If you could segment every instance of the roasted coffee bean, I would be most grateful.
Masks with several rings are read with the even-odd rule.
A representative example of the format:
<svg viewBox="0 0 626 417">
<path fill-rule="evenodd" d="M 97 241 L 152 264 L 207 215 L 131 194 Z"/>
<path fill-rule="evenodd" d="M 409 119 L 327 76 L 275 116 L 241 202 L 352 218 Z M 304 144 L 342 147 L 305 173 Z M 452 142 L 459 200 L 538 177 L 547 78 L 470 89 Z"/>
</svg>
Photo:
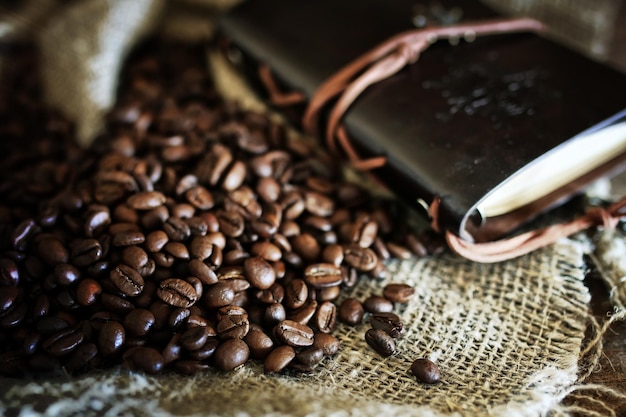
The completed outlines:
<svg viewBox="0 0 626 417">
<path fill-rule="evenodd" d="M 311 191 L 306 193 L 304 197 L 304 202 L 306 210 L 310 213 L 322 217 L 328 217 L 333 213 L 335 204 L 331 198 L 320 193 Z"/>
<path fill-rule="evenodd" d="M 274 347 L 274 343 L 270 337 L 260 329 L 255 329 L 251 327 L 246 335 L 243 340 L 245 341 L 249 348 L 251 357 L 255 359 L 264 359 Z"/>
<path fill-rule="evenodd" d="M 306 262 L 316 262 L 319 258 L 321 253 L 321 249 L 319 244 L 315 238 L 310 234 L 304 233 L 294 237 L 291 242 L 293 246 L 293 250 L 299 254 Z"/>
<path fill-rule="evenodd" d="M 65 369 L 71 374 L 73 374 L 86 371 L 91 369 L 98 353 L 98 349 L 95 343 L 87 342 L 81 344 L 74 349 L 65 365 Z"/>
<path fill-rule="evenodd" d="M 367 312 L 375 314 L 376 313 L 389 313 L 393 311 L 394 306 L 392 302 L 386 298 L 381 296 L 375 295 L 371 295 L 366 298 L 363 303 L 363 307 Z"/>
<path fill-rule="evenodd" d="M 104 293 L 100 296 L 100 300 L 102 304 L 106 309 L 122 315 L 126 313 L 135 308 L 134 304 L 128 300 L 124 298 L 108 293 Z"/>
<path fill-rule="evenodd" d="M 390 254 L 394 257 L 403 260 L 410 259 L 412 255 L 410 250 L 404 246 L 400 244 L 392 242 L 387 242 L 386 246 Z"/>
<path fill-rule="evenodd" d="M 324 301 L 319 305 L 315 314 L 315 320 L 314 318 L 315 325 L 320 332 L 325 333 L 330 333 L 334 330 L 336 322 L 337 315 L 336 308 L 335 304 L 329 301 Z"/>
<path fill-rule="evenodd" d="M 12 233 L 11 239 L 11 243 L 13 248 L 20 251 L 25 250 L 27 246 L 30 241 L 39 231 L 39 227 L 36 222 L 32 219 L 26 219 L 16 226 Z"/>
<path fill-rule="evenodd" d="M 98 350 L 105 356 L 109 356 L 119 352 L 125 343 L 126 337 L 126 333 L 122 324 L 116 321 L 112 321 L 104 324 L 99 332 L 98 341 Z"/>
<path fill-rule="evenodd" d="M 216 273 L 209 266 L 199 259 L 196 258 L 189 261 L 189 272 L 194 276 L 198 278 L 203 284 L 208 285 L 212 285 L 218 282 L 218 278 Z"/>
<path fill-rule="evenodd" d="M 259 178 L 255 191 L 262 200 L 268 203 L 271 203 L 277 201 L 280 195 L 280 185 L 276 179 L 269 177 Z"/>
<path fill-rule="evenodd" d="M 195 186 L 185 191 L 185 197 L 188 202 L 196 208 L 200 210 L 208 210 L 212 208 L 215 204 L 213 196 L 205 187 L 201 186 Z"/>
<path fill-rule="evenodd" d="M 139 192 L 130 196 L 126 203 L 132 208 L 136 210 L 149 210 L 163 205 L 166 200 L 166 196 L 160 192 L 156 191 L 146 191 L 142 192 Z"/>
<path fill-rule="evenodd" d="M 235 212 L 220 211 L 216 214 L 220 227 L 220 231 L 225 235 L 229 237 L 236 237 L 241 236 L 244 230 L 245 226 L 245 222 L 243 218 L 239 213 Z"/>
<path fill-rule="evenodd" d="M 393 313 L 386 312 L 388 313 L 376 313 L 371 315 L 370 319 L 370 323 L 374 329 L 379 329 L 384 331 L 394 338 L 398 338 L 401 337 L 404 331 L 404 327 L 402 322 L 399 316 Z"/>
<path fill-rule="evenodd" d="M 280 372 L 288 366 L 291 361 L 295 358 L 296 354 L 295 350 L 292 346 L 283 345 L 277 347 L 270 352 L 266 357 L 264 361 L 264 373 L 268 374 Z"/>
<path fill-rule="evenodd" d="M 146 249 L 150 252 L 157 252 L 161 251 L 164 246 L 169 242 L 169 238 L 167 234 L 162 230 L 158 230 L 152 232 L 146 236 L 145 245 Z"/>
<path fill-rule="evenodd" d="M 187 239 L 191 234 L 190 228 L 187 224 L 182 218 L 178 217 L 170 216 L 167 220 L 163 225 L 163 229 L 168 236 L 170 241 L 177 242 L 181 242 Z"/>
<path fill-rule="evenodd" d="M 321 256 L 321 260 L 326 263 L 332 264 L 336 266 L 340 266 L 342 264 L 344 257 L 343 249 L 341 245 L 337 244 L 330 244 L 325 247 L 322 252 Z"/>
<path fill-rule="evenodd" d="M 378 258 L 373 250 L 361 247 L 355 244 L 356 245 L 351 245 L 344 249 L 344 262 L 359 271 L 365 272 L 373 270 L 379 262 Z"/>
<path fill-rule="evenodd" d="M 307 266 L 304 272 L 304 278 L 307 284 L 314 288 L 321 288 L 339 285 L 343 280 L 341 268 L 329 263 L 318 263 Z"/>
<path fill-rule="evenodd" d="M 231 371 L 237 368 L 247 362 L 250 356 L 250 350 L 247 345 L 242 339 L 227 339 L 217 347 L 213 355 L 214 362 L 217 368 L 226 371 Z"/>
<path fill-rule="evenodd" d="M 361 323 L 365 312 L 364 308 L 362 304 L 358 299 L 354 298 L 345 298 L 341 303 L 338 310 L 338 319 L 342 322 L 352 326 L 357 325 Z"/>
<path fill-rule="evenodd" d="M 283 343 L 290 346 L 297 347 L 309 346 L 313 344 L 314 331 L 311 328 L 291 320 L 285 320 L 276 325 L 274 333 L 276 337 Z"/>
<path fill-rule="evenodd" d="M 188 260 L 190 256 L 187 246 L 183 243 L 174 241 L 171 241 L 166 244 L 164 248 L 163 247 L 164 252 L 172 256 L 177 259 Z"/>
<path fill-rule="evenodd" d="M 57 238 L 52 236 L 48 236 L 38 241 L 37 246 L 37 251 L 39 256 L 44 262 L 50 266 L 54 266 L 61 263 L 67 263 L 69 258 L 69 254 L 67 249 L 63 243 Z"/>
<path fill-rule="evenodd" d="M 275 270 L 266 260 L 259 256 L 255 256 L 245 260 L 243 266 L 245 275 L 250 283 L 252 287 L 260 289 L 268 289 L 275 283 L 276 277 Z"/>
<path fill-rule="evenodd" d="M 121 258 L 123 263 L 136 270 L 139 270 L 143 267 L 149 262 L 149 258 L 146 252 L 141 248 L 137 246 L 127 246 L 122 251 Z"/>
<path fill-rule="evenodd" d="M 235 296 L 235 292 L 233 288 L 232 283 L 227 281 L 222 281 L 211 286 L 206 290 L 204 295 L 203 300 L 205 304 L 208 308 L 217 308 L 225 306 L 232 304 Z"/>
<path fill-rule="evenodd" d="M 323 359 L 324 355 L 324 351 L 320 348 L 313 346 L 305 349 L 297 353 L 295 359 L 302 364 L 312 366 L 317 364 Z"/>
<path fill-rule="evenodd" d="M 316 300 L 309 300 L 300 307 L 294 310 L 290 311 L 287 318 L 300 324 L 307 325 L 313 317 L 317 311 L 318 303 Z"/>
<path fill-rule="evenodd" d="M 7 286 L 17 286 L 20 282 L 20 273 L 18 268 L 15 262 L 8 258 L 0 258 L 0 284 Z"/>
<path fill-rule="evenodd" d="M 86 278 L 80 281 L 76 289 L 76 299 L 79 305 L 85 306 L 92 305 L 97 302 L 99 297 L 102 292 L 102 287 L 99 282 L 90 278 Z"/>
<path fill-rule="evenodd" d="M 368 345 L 374 349 L 378 353 L 385 358 L 394 354 L 396 349 L 394 340 L 388 333 L 383 330 L 377 329 L 369 329 L 365 334 L 365 339 Z"/>
<path fill-rule="evenodd" d="M 22 292 L 20 288 L 11 286 L 13 287 L 0 287 L 0 315 L 8 311 L 15 306 L 17 301 L 21 298 L 21 294 Z"/>
<path fill-rule="evenodd" d="M 302 306 L 307 301 L 309 293 L 308 287 L 304 281 L 300 279 L 294 279 L 289 282 L 285 288 L 285 296 L 284 303 L 286 307 L 292 309 L 296 309 Z"/>
<path fill-rule="evenodd" d="M 63 356 L 73 351 L 85 338 L 83 333 L 74 329 L 66 329 L 51 336 L 44 341 L 42 345 L 44 351 L 54 356 Z"/>
<path fill-rule="evenodd" d="M 280 248 L 274 244 L 268 241 L 261 241 L 263 242 L 258 242 L 252 245 L 250 253 L 255 256 L 259 256 L 268 261 L 277 261 L 281 260 L 282 252 Z"/>
<path fill-rule="evenodd" d="M 437 365 L 433 362 L 428 359 L 424 358 L 417 358 L 412 364 L 410 368 L 412 374 L 421 382 L 429 384 L 433 384 L 438 383 L 441 379 L 441 373 Z"/>
<path fill-rule="evenodd" d="M 222 339 L 230 339 L 234 338 L 239 339 L 243 339 L 249 331 L 249 322 L 247 313 L 243 308 L 234 306 L 227 306 L 219 309 L 218 312 L 218 321 L 216 327 L 217 334 Z"/>
<path fill-rule="evenodd" d="M 72 262 L 75 266 L 80 267 L 87 266 L 101 259 L 103 255 L 103 250 L 99 241 L 95 239 L 86 239 L 75 242 L 71 247 L 71 254 Z"/>
<path fill-rule="evenodd" d="M 282 303 L 285 295 L 285 291 L 283 286 L 276 282 L 269 288 L 265 290 L 260 290 L 256 292 L 255 297 L 261 302 L 267 304 L 278 303 Z"/>
<path fill-rule="evenodd" d="M 194 304 L 198 300 L 198 295 L 192 285 L 180 279 L 174 278 L 164 280 L 160 283 L 157 292 L 158 297 L 169 305 L 186 308 Z"/>
<path fill-rule="evenodd" d="M 286 319 L 286 312 L 284 306 L 280 303 L 276 302 L 268 305 L 265 310 L 264 319 L 264 323 L 268 326 L 273 326 L 278 323 Z"/>
<path fill-rule="evenodd" d="M 133 297 L 138 295 L 143 291 L 144 285 L 143 277 L 134 269 L 124 264 L 118 264 L 110 273 L 110 279 L 120 291 L 126 295 Z"/>
<path fill-rule="evenodd" d="M 206 371 L 210 369 L 210 365 L 201 361 L 197 360 L 177 360 L 174 364 L 174 368 L 179 372 L 186 375 L 193 375 L 197 373 Z"/>
<path fill-rule="evenodd" d="M 385 286 L 383 290 L 383 296 L 392 302 L 397 303 L 401 303 L 403 304 L 408 303 L 415 292 L 414 288 L 407 284 L 397 283 L 392 283 Z"/>
<path fill-rule="evenodd" d="M 122 247 L 134 245 L 139 245 L 145 242 L 145 236 L 142 232 L 138 231 L 122 231 L 115 234 L 112 241 L 113 246 L 118 247 Z"/>
<path fill-rule="evenodd" d="M 376 239 L 378 231 L 378 225 L 375 221 L 371 220 L 369 215 L 358 215 L 353 225 L 351 235 L 351 241 L 355 243 L 362 248 L 369 248 Z"/>
<path fill-rule="evenodd" d="M 200 326 L 196 326 L 187 329 L 182 335 L 180 340 L 181 346 L 189 351 L 193 351 L 201 348 L 207 341 L 210 336 L 210 330 L 208 327 Z"/>
<path fill-rule="evenodd" d="M 123 323 L 130 336 L 145 336 L 152 328 L 155 322 L 155 317 L 153 313 L 147 309 L 137 308 L 129 312 L 124 319 Z"/>
<path fill-rule="evenodd" d="M 149 374 L 156 374 L 162 371 L 165 365 L 165 359 L 159 351 L 151 347 L 140 347 L 133 351 L 128 360 L 132 369 L 139 370 Z"/>
</svg>

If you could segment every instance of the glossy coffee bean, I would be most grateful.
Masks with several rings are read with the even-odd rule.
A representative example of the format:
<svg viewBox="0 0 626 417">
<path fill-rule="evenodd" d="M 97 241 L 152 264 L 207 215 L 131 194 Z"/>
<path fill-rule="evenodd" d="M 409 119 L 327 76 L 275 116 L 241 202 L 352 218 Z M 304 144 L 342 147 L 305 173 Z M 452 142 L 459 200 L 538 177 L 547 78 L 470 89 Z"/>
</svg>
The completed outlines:
<svg viewBox="0 0 626 417">
<path fill-rule="evenodd" d="M 346 298 L 340 303 L 338 310 L 338 319 L 342 322 L 349 325 L 353 326 L 357 325 L 361 323 L 365 312 L 364 308 L 362 304 L 358 299 L 354 298 Z"/>
<path fill-rule="evenodd" d="M 247 362 L 250 356 L 250 350 L 245 342 L 240 339 L 228 339 L 221 343 L 216 349 L 213 355 L 213 359 L 216 367 L 224 371 L 231 371 Z"/>
<path fill-rule="evenodd" d="M 310 327 L 303 325 L 292 320 L 285 320 L 277 324 L 274 331 L 275 335 L 281 342 L 290 346 L 297 347 L 309 346 L 313 344 L 314 331 Z"/>
<path fill-rule="evenodd" d="M 404 332 L 404 327 L 402 322 L 399 316 L 393 313 L 386 312 L 388 313 L 375 313 L 371 315 L 370 319 L 370 323 L 374 329 L 379 329 L 384 331 L 394 338 L 398 338 L 402 336 Z"/>
<path fill-rule="evenodd" d="M 383 290 L 383 296 L 392 302 L 404 304 L 409 302 L 415 292 L 414 288 L 407 284 L 397 283 L 392 283 L 385 286 Z"/>
<path fill-rule="evenodd" d="M 160 283 L 157 292 L 158 297 L 167 304 L 178 307 L 188 307 L 194 304 L 198 299 L 198 295 L 192 285 L 183 280 L 176 278 L 171 278 L 165 280 Z"/>
<path fill-rule="evenodd" d="M 428 359 L 424 358 L 417 358 L 412 364 L 410 368 L 412 374 L 421 382 L 429 384 L 433 384 L 438 383 L 441 379 L 441 372 L 438 366 L 433 362 Z"/>
<path fill-rule="evenodd" d="M 282 345 L 277 347 L 270 352 L 266 357 L 264 361 L 264 373 L 268 374 L 280 372 L 288 366 L 295 357 L 296 353 L 294 348 L 286 345 Z"/>
<path fill-rule="evenodd" d="M 395 352 L 396 347 L 392 337 L 386 332 L 382 330 L 378 329 L 369 329 L 365 335 L 365 339 L 368 345 L 378 353 L 382 356 L 385 357 L 393 355 Z"/>
</svg>

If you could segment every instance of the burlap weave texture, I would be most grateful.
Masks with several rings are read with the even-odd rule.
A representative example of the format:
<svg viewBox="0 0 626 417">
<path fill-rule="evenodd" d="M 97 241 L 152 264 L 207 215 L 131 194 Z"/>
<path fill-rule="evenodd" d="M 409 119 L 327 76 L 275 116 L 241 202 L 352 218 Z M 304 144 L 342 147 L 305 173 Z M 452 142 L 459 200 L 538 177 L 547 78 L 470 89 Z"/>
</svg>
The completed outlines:
<svg viewBox="0 0 626 417">
<path fill-rule="evenodd" d="M 152 377 L 116 370 L 74 378 L 31 381 L 0 379 L 0 415 L 130 415 L 345 416 L 349 415 L 498 416 L 538 416 L 551 412 L 566 415 L 569 409 L 560 402 L 577 382 L 581 349 L 588 321 L 589 294 L 583 283 L 585 269 L 583 262 L 584 245 L 568 240 L 519 259 L 495 265 L 479 265 L 450 256 L 419 259 L 393 263 L 388 281 L 409 283 L 417 288 L 415 300 L 399 311 L 407 327 L 406 335 L 398 342 L 398 353 L 384 360 L 366 345 L 363 337 L 368 324 L 353 328 L 341 325 L 337 333 L 343 344 L 338 354 L 318 367 L 312 376 L 266 376 L 258 363 L 251 363 L 232 373 L 213 372 L 192 377 L 176 375 Z M 42 44 L 49 59 L 59 61 L 49 65 L 47 76 L 53 80 L 61 78 L 66 88 L 60 87 L 60 101 L 67 114 L 74 115 L 85 143 L 90 141 L 111 102 L 85 101 L 90 85 L 100 85 L 105 94 L 114 94 L 117 72 L 126 52 L 136 41 L 143 30 L 159 20 L 158 0 L 109 0 L 106 14 L 91 0 L 67 3 L 77 9 L 62 10 L 44 26 L 45 30 L 60 34 L 57 38 L 42 36 Z M 443 372 L 443 383 L 433 386 L 418 384 L 407 371 L 413 359 L 425 355 L 438 362 Z M 611 263 L 600 245 L 598 253 L 611 267 L 609 276 L 615 287 L 613 301 L 619 307 L 626 305 L 625 267 Z M 360 297 L 380 292 L 385 283 L 363 280 L 350 296 Z M 80 19 L 85 10 L 91 10 L 93 21 L 80 34 L 70 31 L 67 18 Z M 106 22 L 116 24 L 117 41 L 109 43 L 80 38 L 100 35 Z M 112 9 L 121 10 L 134 7 L 136 20 L 130 12 L 122 20 L 106 19 Z M 592 26 L 578 26 L 582 37 L 590 41 Z M 69 49 L 69 59 L 65 55 L 68 45 L 84 45 L 84 49 Z M 605 18 L 603 30 L 610 31 L 611 22 Z M 78 68 L 91 67 L 98 71 L 82 72 Z M 602 12 L 607 17 L 612 9 L 608 6 Z M 204 5 L 212 1 L 187 1 Z M 77 68 L 62 62 L 74 62 Z M 598 1 L 605 6 L 611 2 Z"/>
<path fill-rule="evenodd" d="M 192 377 L 173 375 L 147 377 L 139 374 L 113 371 L 78 378 L 30 383 L 19 381 L 5 394 L 8 415 L 19 406 L 34 404 L 28 415 L 48 415 L 53 411 L 65 415 L 151 415 L 314 416 L 342 415 L 389 416 L 423 415 L 442 416 L 534 416 L 560 410 L 559 402 L 576 380 L 580 347 L 584 336 L 589 295 L 583 281 L 582 244 L 566 241 L 511 262 L 489 265 L 481 265 L 447 255 L 391 263 L 388 281 L 378 282 L 364 277 L 350 295 L 362 299 L 371 294 L 379 294 L 386 282 L 407 282 L 418 290 L 411 302 L 397 311 L 406 325 L 406 334 L 397 343 L 397 354 L 383 359 L 367 346 L 363 339 L 368 323 L 355 327 L 340 325 L 336 333 L 343 346 L 334 357 L 322 362 L 311 376 L 263 375 L 261 364 L 251 363 L 231 373 L 213 372 Z M 437 361 L 443 373 L 442 382 L 432 386 L 418 383 L 409 373 L 410 362 L 423 355 Z M 48 401 L 47 414 L 37 412 L 36 403 Z"/>
</svg>

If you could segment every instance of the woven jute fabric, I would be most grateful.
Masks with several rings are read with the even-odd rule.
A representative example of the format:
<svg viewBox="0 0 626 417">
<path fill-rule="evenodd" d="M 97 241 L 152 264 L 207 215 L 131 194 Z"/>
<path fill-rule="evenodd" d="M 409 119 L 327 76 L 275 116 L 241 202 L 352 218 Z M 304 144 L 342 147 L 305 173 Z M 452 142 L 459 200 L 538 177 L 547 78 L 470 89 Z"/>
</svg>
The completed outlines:
<svg viewBox="0 0 626 417">
<path fill-rule="evenodd" d="M 4 396 L 6 411 L 10 413 L 16 407 L 29 407 L 25 415 L 164 415 L 177 414 L 251 416 L 342 416 L 346 415 L 387 416 L 427 415 L 438 416 L 464 415 L 471 416 L 534 416 L 560 410 L 560 401 L 577 378 L 579 356 L 586 327 L 588 291 L 584 284 L 583 245 L 569 240 L 511 262 L 489 265 L 473 263 L 451 255 L 391 262 L 389 278 L 381 282 L 363 278 L 349 295 L 362 299 L 371 294 L 379 294 L 386 282 L 406 282 L 416 288 L 416 294 L 408 304 L 397 310 L 406 326 L 405 335 L 397 341 L 397 353 L 388 358 L 382 358 L 365 344 L 364 335 L 369 325 L 365 323 L 355 327 L 340 325 L 335 333 L 342 343 L 339 352 L 316 368 L 312 376 L 264 375 L 260 363 L 250 363 L 230 373 L 213 372 L 192 377 L 176 375 L 149 377 L 140 374 L 116 371 L 70 379 L 29 382 L 15 380 Z M 409 371 L 412 360 L 426 356 L 439 364 L 443 375 L 441 384 L 431 385 L 419 384 Z M 45 414 L 39 408 L 48 401 Z"/>
<path fill-rule="evenodd" d="M 578 387 L 579 378 L 593 369 L 600 344 L 585 345 L 586 330 L 592 321 L 587 307 L 591 298 L 583 282 L 585 271 L 584 254 L 591 252 L 607 270 L 616 308 L 626 305 L 624 281 L 626 266 L 619 263 L 618 246 L 596 246 L 582 238 L 567 240 L 512 261 L 489 265 L 476 264 L 451 255 L 392 262 L 387 280 L 380 282 L 363 278 L 348 296 L 363 297 L 380 293 L 387 282 L 405 282 L 416 287 L 416 296 L 398 311 L 406 326 L 406 334 L 397 343 L 397 353 L 388 358 L 379 357 L 363 340 L 368 323 L 355 327 L 340 325 L 335 333 L 342 343 L 341 351 L 318 366 L 312 375 L 264 375 L 260 363 L 252 362 L 230 373 L 212 372 L 191 376 L 173 374 L 150 376 L 117 369 L 73 377 L 31 380 L 0 378 L 0 414 L 25 416 L 116 415 L 351 416 L 515 416 L 566 415 L 579 409 L 561 400 Z M 230 5 L 231 1 L 191 0 L 167 3 L 161 0 L 49 1 L 49 13 L 12 14 L 13 34 L 36 28 L 45 59 L 44 75 L 49 81 L 48 99 L 75 120 L 81 140 L 86 144 L 96 135 L 114 94 L 118 71 L 126 53 L 150 28 L 187 37 L 211 35 L 209 22 L 203 20 Z M 408 370 L 412 360 L 425 356 L 437 362 L 443 372 L 442 382 L 433 386 L 418 383 Z M 259 105 L 236 77 L 221 71 L 220 89 L 228 98 Z M 541 6 L 585 22 L 587 18 L 573 12 L 574 2 L 523 2 L 491 0 L 502 7 Z M 607 1 L 589 1 L 597 19 L 604 19 L 608 31 L 613 26 Z M 591 26 L 579 25 L 574 32 L 585 30 L 592 39 Z M 181 13 L 171 13 L 172 4 L 183 5 Z M 590 42 L 586 51 L 598 53 Z M 597 329 L 595 341 L 601 338 L 602 329 Z"/>
</svg>

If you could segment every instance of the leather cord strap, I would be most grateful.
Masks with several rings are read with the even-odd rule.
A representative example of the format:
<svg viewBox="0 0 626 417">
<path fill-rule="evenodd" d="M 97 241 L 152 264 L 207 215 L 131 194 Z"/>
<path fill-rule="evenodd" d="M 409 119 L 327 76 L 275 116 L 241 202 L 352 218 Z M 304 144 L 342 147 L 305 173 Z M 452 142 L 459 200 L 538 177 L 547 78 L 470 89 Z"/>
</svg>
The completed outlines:
<svg viewBox="0 0 626 417">
<path fill-rule="evenodd" d="M 527 232 L 513 237 L 485 243 L 474 243 L 461 239 L 450 231 L 446 231 L 445 237 L 449 247 L 456 253 L 470 260 L 483 263 L 492 263 L 514 258 L 531 252 L 554 243 L 563 238 L 590 228 L 600 226 L 609 230 L 614 229 L 621 220 L 626 218 L 626 197 L 605 209 L 596 207 L 592 208 L 584 215 L 571 221 L 557 224 L 540 229 Z"/>
<path fill-rule="evenodd" d="M 527 18 L 514 18 L 510 19 L 500 19 L 438 27 L 430 27 L 401 33 L 383 42 L 345 66 L 320 85 L 309 102 L 303 117 L 303 128 L 307 133 L 317 136 L 319 112 L 333 99 L 338 96 L 330 111 L 325 134 L 326 145 L 331 152 L 337 154 L 339 145 L 351 163 L 358 168 L 372 169 L 383 165 L 385 161 L 383 156 L 364 160 L 360 157 L 345 134 L 341 134 L 341 120 L 348 109 L 361 93 L 370 86 L 395 74 L 407 65 L 415 63 L 422 52 L 438 39 L 465 38 L 469 40 L 479 36 L 519 32 L 536 32 L 544 29 L 543 24 L 536 20 Z"/>
</svg>

